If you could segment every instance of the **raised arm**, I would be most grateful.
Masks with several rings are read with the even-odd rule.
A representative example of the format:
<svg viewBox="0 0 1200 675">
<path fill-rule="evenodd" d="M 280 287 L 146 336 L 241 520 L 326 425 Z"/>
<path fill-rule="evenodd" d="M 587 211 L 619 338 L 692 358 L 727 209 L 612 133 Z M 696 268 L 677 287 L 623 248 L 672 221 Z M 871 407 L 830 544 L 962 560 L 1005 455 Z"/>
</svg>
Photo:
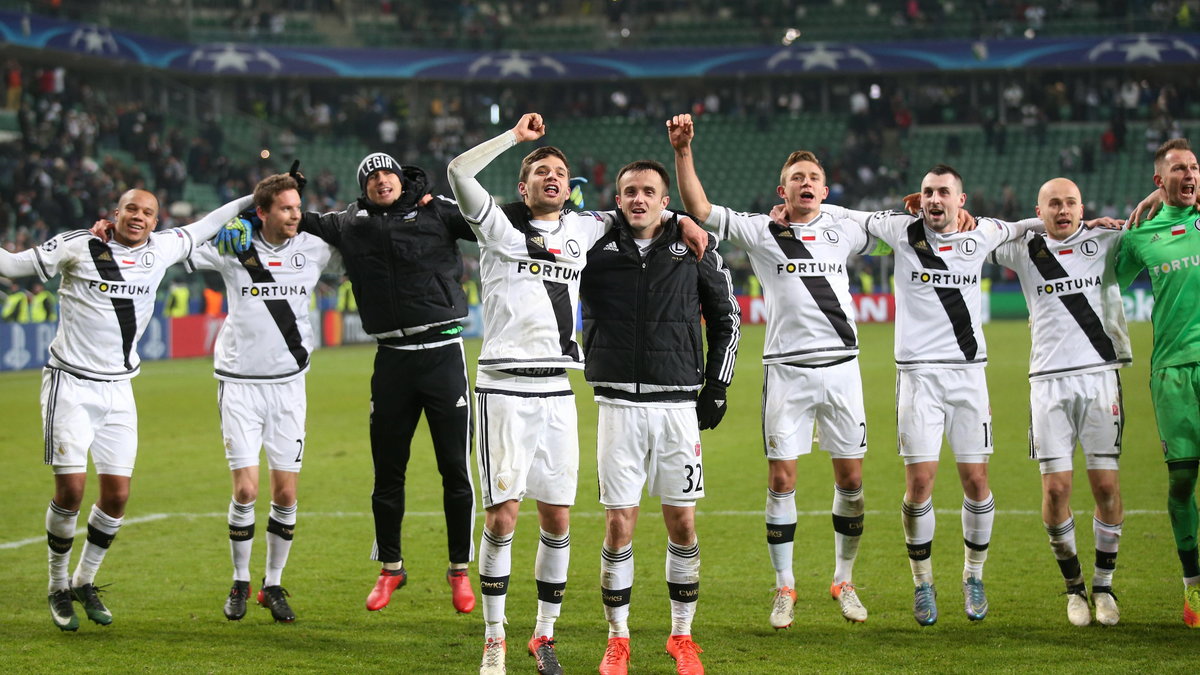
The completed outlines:
<svg viewBox="0 0 1200 675">
<path fill-rule="evenodd" d="M 690 114 L 679 114 L 666 122 L 669 139 L 675 154 L 675 166 L 680 193 L 685 210 L 693 215 L 701 223 L 706 223 L 713 207 L 709 201 L 695 169 L 691 145 L 695 135 L 694 124 Z"/>
<path fill-rule="evenodd" d="M 473 228 L 482 223 L 489 209 L 495 205 L 490 193 L 476 179 L 477 174 L 505 151 L 521 142 L 535 140 L 545 135 L 545 127 L 541 115 L 536 113 L 524 114 L 513 128 L 463 153 L 451 161 L 448 167 L 448 177 L 460 210 L 469 223 L 473 223 Z"/>
</svg>

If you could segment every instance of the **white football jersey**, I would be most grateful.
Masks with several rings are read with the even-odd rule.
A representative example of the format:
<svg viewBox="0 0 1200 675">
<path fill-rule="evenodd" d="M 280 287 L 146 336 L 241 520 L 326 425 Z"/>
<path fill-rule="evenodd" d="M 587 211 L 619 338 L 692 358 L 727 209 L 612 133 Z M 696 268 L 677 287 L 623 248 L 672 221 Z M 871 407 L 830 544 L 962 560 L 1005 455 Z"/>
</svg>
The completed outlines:
<svg viewBox="0 0 1200 675">
<path fill-rule="evenodd" d="M 583 368 L 583 356 L 575 337 L 576 319 L 578 313 L 580 276 L 586 261 L 587 252 L 609 227 L 599 214 L 563 211 L 557 221 L 534 221 L 528 226 L 512 223 L 494 200 L 488 200 L 479 216 L 464 214 L 479 240 L 483 314 L 483 343 L 478 362 L 479 370 L 526 368 Z"/>
<path fill-rule="evenodd" d="M 1023 234 L 1036 220 L 1014 224 L 987 218 L 977 218 L 977 229 L 967 232 L 938 233 L 926 228 L 921 218 L 895 212 L 876 212 L 867 219 L 866 230 L 894 248 L 896 308 L 895 358 L 898 369 L 910 369 L 925 366 L 948 368 L 986 366 L 987 356 L 981 318 L 982 309 L 980 283 L 982 267 L 989 253 L 1002 244 Z"/>
<path fill-rule="evenodd" d="M 153 312 L 157 290 L 168 266 L 185 259 L 193 249 L 192 237 L 182 227 L 150 233 L 148 241 L 132 249 L 115 242 L 105 243 L 82 229 L 55 236 L 35 249 L 38 275 L 45 281 L 61 272 L 59 327 L 49 349 L 49 365 L 87 379 L 122 380 L 136 376 L 140 366 L 137 344 Z"/>
<path fill-rule="evenodd" d="M 810 222 L 783 227 L 773 222 L 768 215 L 736 212 L 726 207 L 714 205 L 704 226 L 714 230 L 720 239 L 727 239 L 746 251 L 756 275 L 762 284 L 767 310 L 766 335 L 762 363 L 821 363 L 856 355 L 858 351 L 857 332 L 846 263 L 851 256 L 864 254 L 874 247 L 876 241 L 855 221 L 821 213 Z"/>
<path fill-rule="evenodd" d="M 1021 239 L 1004 244 L 992 254 L 996 262 L 1012 269 L 1018 274 L 1031 317 L 1032 341 L 1030 360 L 1030 380 L 1047 379 L 1061 375 L 1119 368 L 1131 363 L 1132 357 L 1120 290 L 1111 264 L 1123 230 L 1080 228 L 1067 239 L 1059 241 L 1042 234 L 1028 233 Z"/>
<path fill-rule="evenodd" d="M 216 339 L 214 359 L 215 376 L 221 381 L 284 382 L 300 376 L 308 369 L 310 355 L 315 346 L 309 314 L 313 291 L 324 269 L 332 261 L 338 265 L 340 258 L 333 248 L 314 235 L 300 233 L 275 248 L 256 233 L 247 252 L 237 255 L 221 255 L 210 241 L 197 246 L 187 261 L 188 270 L 202 269 L 219 271 L 224 282 L 230 311 Z"/>
</svg>

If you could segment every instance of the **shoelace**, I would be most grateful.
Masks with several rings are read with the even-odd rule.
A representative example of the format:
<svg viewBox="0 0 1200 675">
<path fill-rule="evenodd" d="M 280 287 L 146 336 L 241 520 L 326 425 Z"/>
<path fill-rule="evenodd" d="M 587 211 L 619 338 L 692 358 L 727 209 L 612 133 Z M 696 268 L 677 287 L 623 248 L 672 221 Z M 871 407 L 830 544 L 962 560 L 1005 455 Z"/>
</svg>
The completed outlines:
<svg viewBox="0 0 1200 675">
<path fill-rule="evenodd" d="M 105 591 L 112 583 L 99 586 L 92 585 L 84 591 L 85 599 L 90 602 L 94 600 L 98 604 L 102 604 L 100 602 L 99 595 Z"/>
<path fill-rule="evenodd" d="M 967 583 L 966 586 L 969 600 L 973 608 L 974 607 L 978 607 L 986 603 L 986 598 L 983 587 L 981 583 Z"/>
<path fill-rule="evenodd" d="M 70 591 L 64 590 L 53 593 L 53 601 L 55 610 L 60 613 L 64 613 L 72 607 L 73 600 Z"/>
<path fill-rule="evenodd" d="M 504 653 L 502 642 L 498 641 L 490 641 L 485 645 L 483 658 L 485 666 L 501 666 Z"/>
<path fill-rule="evenodd" d="M 603 663 L 607 665 L 615 665 L 629 660 L 629 650 L 627 645 L 623 643 L 617 643 L 607 650 L 604 656 Z"/>
<path fill-rule="evenodd" d="M 788 603 L 790 600 L 790 594 L 780 590 L 776 592 L 774 607 L 774 611 L 779 612 L 784 612 L 788 611 Z"/>
</svg>

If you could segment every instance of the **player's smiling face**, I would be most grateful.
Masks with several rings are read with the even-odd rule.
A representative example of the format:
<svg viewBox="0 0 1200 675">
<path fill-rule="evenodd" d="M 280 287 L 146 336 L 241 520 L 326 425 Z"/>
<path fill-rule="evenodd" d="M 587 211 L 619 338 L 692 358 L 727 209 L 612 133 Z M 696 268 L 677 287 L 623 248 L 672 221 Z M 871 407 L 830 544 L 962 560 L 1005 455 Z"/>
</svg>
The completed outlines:
<svg viewBox="0 0 1200 675">
<path fill-rule="evenodd" d="M 122 195 L 117 208 L 115 229 L 113 235 L 116 242 L 129 247 L 137 247 L 146 241 L 157 225 L 158 201 L 152 193 L 142 190 L 130 190 Z"/>
<path fill-rule="evenodd" d="M 959 209 L 965 204 L 966 197 L 958 180 L 954 175 L 927 173 L 922 181 L 920 197 L 921 206 L 926 225 L 937 232 L 955 231 Z"/>
<path fill-rule="evenodd" d="M 655 235 L 660 224 L 662 212 L 669 202 L 666 186 L 661 176 L 656 171 L 646 170 L 642 171 L 628 171 L 620 177 L 616 199 L 617 205 L 632 229 L 635 237 L 642 239 L 650 238 Z"/>
<path fill-rule="evenodd" d="M 1074 182 L 1064 178 L 1056 178 L 1043 185 L 1039 192 L 1036 212 L 1045 225 L 1048 235 L 1057 240 L 1063 240 L 1075 233 L 1079 228 L 1083 213 L 1083 205 L 1079 189 Z"/>
<path fill-rule="evenodd" d="M 1195 154 L 1191 150 L 1171 149 L 1156 166 L 1155 183 L 1166 192 L 1166 203 L 1173 206 L 1195 206 L 1197 202 L 1197 190 L 1200 185 L 1200 171 Z"/>
<path fill-rule="evenodd" d="M 518 190 L 527 205 L 535 216 L 551 214 L 561 210 L 570 192 L 569 183 L 570 175 L 566 164 L 557 156 L 547 156 L 533 164 L 530 168 L 527 180 L 518 184 Z"/>
<path fill-rule="evenodd" d="M 820 166 L 811 161 L 801 160 L 790 165 L 783 170 L 783 182 L 777 189 L 777 193 L 787 204 L 789 219 L 795 221 L 806 221 L 817 214 L 822 202 L 828 195 L 829 189 L 825 182 L 825 175 Z"/>
<path fill-rule="evenodd" d="M 280 244 L 286 240 L 296 236 L 301 216 L 301 201 L 298 193 L 295 189 L 283 191 L 275 195 L 270 210 L 257 209 L 258 216 L 263 221 L 262 232 L 265 239 L 272 244 Z"/>
<path fill-rule="evenodd" d="M 368 199 L 376 206 L 385 207 L 392 205 L 402 194 L 402 182 L 399 175 L 389 170 L 381 169 L 371 173 L 367 178 L 365 191 Z"/>
</svg>

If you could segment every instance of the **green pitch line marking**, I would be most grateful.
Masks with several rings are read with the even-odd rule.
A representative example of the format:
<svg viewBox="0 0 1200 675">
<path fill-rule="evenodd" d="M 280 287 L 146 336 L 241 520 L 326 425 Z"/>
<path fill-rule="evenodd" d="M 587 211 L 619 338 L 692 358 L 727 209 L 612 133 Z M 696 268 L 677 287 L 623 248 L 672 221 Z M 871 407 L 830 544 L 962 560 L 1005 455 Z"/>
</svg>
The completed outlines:
<svg viewBox="0 0 1200 675">
<path fill-rule="evenodd" d="M 123 526 L 127 526 L 172 518 L 193 519 L 227 518 L 228 512 L 223 511 L 202 513 L 156 513 L 124 519 Z M 714 511 L 698 511 L 697 517 L 741 517 L 764 518 L 763 510 L 747 511 L 736 510 Z M 363 518 L 372 517 L 372 512 L 335 512 L 303 512 L 303 518 Z M 35 544 L 47 542 L 43 535 L 9 542 L 0 542 L 0 550 L 12 550 Z M 1040 516 L 1040 510 L 996 510 L 996 516 Z M 405 513 L 405 518 L 444 517 L 444 513 L 439 511 L 415 512 Z M 572 511 L 571 516 L 575 518 L 599 518 L 604 516 L 604 511 Z M 1125 515 L 1146 515 L 1159 516 L 1166 515 L 1166 510 L 1125 510 Z M 797 517 L 828 517 L 831 512 L 827 510 L 797 511 Z M 897 510 L 867 510 L 865 515 L 894 515 Z M 957 515 L 961 511 L 957 509 L 937 509 L 936 513 L 943 515 Z M 75 536 L 86 534 L 86 527 L 76 529 Z M 483 513 L 477 513 L 476 517 L 482 517 Z"/>
</svg>

